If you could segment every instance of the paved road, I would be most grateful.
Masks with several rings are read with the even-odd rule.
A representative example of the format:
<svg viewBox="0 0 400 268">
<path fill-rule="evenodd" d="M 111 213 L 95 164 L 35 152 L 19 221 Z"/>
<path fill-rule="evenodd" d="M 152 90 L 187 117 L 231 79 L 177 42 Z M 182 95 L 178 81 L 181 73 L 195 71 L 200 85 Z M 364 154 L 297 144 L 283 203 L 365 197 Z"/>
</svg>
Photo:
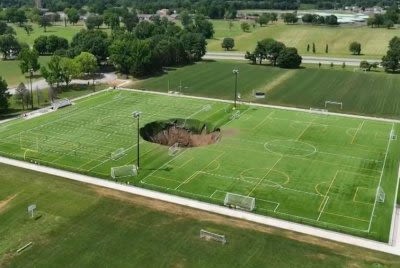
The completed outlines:
<svg viewBox="0 0 400 268">
<path fill-rule="evenodd" d="M 332 63 L 336 65 L 341 65 L 344 61 L 347 66 L 358 66 L 362 60 L 366 60 L 370 62 L 380 62 L 380 59 L 366 59 L 344 58 L 337 58 L 313 56 L 302 56 L 302 63 L 309 63 L 318 64 L 319 62 L 323 64 L 328 64 Z M 248 61 L 244 57 L 245 54 L 240 52 L 208 52 L 202 59 L 218 59 L 216 60 L 223 59 L 235 60 Z"/>
<path fill-rule="evenodd" d="M 109 73 L 103 73 L 100 75 L 104 76 L 100 79 L 96 79 L 95 82 L 98 83 L 107 83 L 113 81 L 117 79 L 117 75 L 113 72 Z M 37 89 L 42 90 L 48 88 L 49 88 L 49 84 L 44 80 L 46 79 L 41 79 L 32 82 L 32 89 L 35 90 Z M 83 84 L 92 83 L 92 79 L 87 80 L 85 79 L 73 79 L 70 84 Z M 10 94 L 15 94 L 15 90 L 17 86 L 10 86 L 8 90 Z M 31 84 L 27 83 L 25 84 L 28 89 L 29 89 Z"/>
</svg>

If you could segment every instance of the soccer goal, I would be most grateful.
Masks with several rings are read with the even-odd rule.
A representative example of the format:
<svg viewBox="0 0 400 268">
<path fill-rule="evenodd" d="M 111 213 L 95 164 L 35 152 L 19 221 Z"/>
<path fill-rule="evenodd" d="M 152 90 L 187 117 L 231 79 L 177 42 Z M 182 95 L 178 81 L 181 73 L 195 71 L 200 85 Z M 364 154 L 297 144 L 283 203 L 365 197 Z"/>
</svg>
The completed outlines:
<svg viewBox="0 0 400 268">
<path fill-rule="evenodd" d="M 230 116 L 230 120 L 238 119 L 240 116 L 240 111 L 236 111 Z"/>
<path fill-rule="evenodd" d="M 72 105 L 72 103 L 69 99 L 65 98 L 64 99 L 60 99 L 60 100 L 53 101 L 51 107 L 52 105 L 53 110 L 57 110 L 57 109 Z"/>
<path fill-rule="evenodd" d="M 338 107 L 340 107 L 341 110 L 343 108 L 343 104 L 344 103 L 335 101 L 331 101 L 327 100 L 329 101 L 325 101 L 325 108 L 326 110 L 329 105 L 333 106 L 331 105 Z"/>
<path fill-rule="evenodd" d="M 397 136 L 393 128 L 390 133 L 390 140 L 397 140 Z"/>
<path fill-rule="evenodd" d="M 124 165 L 126 166 L 112 167 L 111 170 L 111 178 L 116 179 L 135 176 L 137 175 L 137 167 L 134 165 Z"/>
<path fill-rule="evenodd" d="M 377 188 L 376 197 L 377 202 L 382 203 L 384 203 L 385 199 L 385 193 L 382 187 L 380 186 Z"/>
<path fill-rule="evenodd" d="M 233 208 L 235 208 L 249 211 L 253 211 L 255 207 L 255 198 L 232 193 L 227 193 L 224 200 L 224 205 Z"/>
<path fill-rule="evenodd" d="M 126 152 L 124 148 L 120 148 L 115 151 L 111 153 L 110 158 L 113 160 L 117 160 L 122 157 L 126 155 Z"/>
<path fill-rule="evenodd" d="M 169 147 L 168 152 L 169 156 L 173 156 L 179 153 L 180 150 L 179 143 L 177 143 L 173 144 L 173 145 Z"/>
<path fill-rule="evenodd" d="M 215 233 L 201 229 L 200 232 L 200 238 L 203 239 L 207 240 L 211 240 L 219 242 L 223 244 L 226 244 L 227 242 L 225 235 L 223 235 Z"/>
</svg>

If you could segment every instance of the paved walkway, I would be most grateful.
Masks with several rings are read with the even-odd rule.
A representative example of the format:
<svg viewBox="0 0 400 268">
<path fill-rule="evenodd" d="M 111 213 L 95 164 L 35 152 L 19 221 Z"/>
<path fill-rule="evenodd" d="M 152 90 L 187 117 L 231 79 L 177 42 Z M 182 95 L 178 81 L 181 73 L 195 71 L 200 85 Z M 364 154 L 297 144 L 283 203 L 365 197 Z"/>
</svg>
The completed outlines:
<svg viewBox="0 0 400 268">
<path fill-rule="evenodd" d="M 361 61 L 365 60 L 369 62 L 381 62 L 381 59 L 368 59 L 346 58 L 336 58 L 338 57 L 333 58 L 329 57 L 313 56 L 302 56 L 302 63 L 309 63 L 316 64 L 320 63 L 325 65 L 333 63 L 335 65 L 342 65 L 343 61 L 347 66 L 356 66 L 358 67 Z M 207 52 L 203 58 L 204 59 L 226 60 L 230 60 L 249 61 L 244 58 L 245 53 L 241 52 Z"/>
<path fill-rule="evenodd" d="M 117 75 L 113 72 L 109 73 L 102 73 L 103 78 L 95 79 L 95 84 L 100 83 L 104 84 L 105 83 L 109 83 L 116 80 L 117 79 Z M 39 89 L 37 90 L 42 90 L 50 87 L 48 83 L 47 83 L 45 79 L 41 79 L 32 82 L 32 89 L 34 90 Z M 90 83 L 90 84 L 94 81 L 91 79 L 73 79 L 70 84 L 79 84 L 84 85 Z M 8 90 L 10 94 L 15 94 L 15 91 L 18 85 L 13 85 L 15 86 L 10 86 Z M 24 84 L 28 89 L 30 89 L 30 85 L 29 82 Z"/>
<path fill-rule="evenodd" d="M 231 209 L 221 206 L 190 199 L 168 194 L 145 189 L 133 186 L 122 184 L 111 181 L 88 176 L 63 170 L 43 166 L 3 157 L 0 157 L 0 163 L 10 165 L 57 176 L 85 183 L 142 196 L 193 208 L 201 210 L 215 213 L 226 216 L 250 221 L 261 224 L 297 232 L 356 246 L 400 256 L 400 245 L 390 246 L 387 244 L 349 235 L 300 224 L 274 218 L 243 211 Z"/>
</svg>

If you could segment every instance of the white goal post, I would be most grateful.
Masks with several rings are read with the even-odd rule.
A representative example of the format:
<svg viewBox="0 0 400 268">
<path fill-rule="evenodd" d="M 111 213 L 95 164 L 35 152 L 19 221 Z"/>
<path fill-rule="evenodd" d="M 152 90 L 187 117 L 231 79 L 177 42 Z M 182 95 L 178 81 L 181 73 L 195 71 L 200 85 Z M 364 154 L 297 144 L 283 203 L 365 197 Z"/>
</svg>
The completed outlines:
<svg viewBox="0 0 400 268">
<path fill-rule="evenodd" d="M 137 175 L 137 167 L 134 165 L 124 165 L 126 166 L 111 167 L 111 178 L 116 179 L 135 176 Z"/>
<path fill-rule="evenodd" d="M 391 129 L 390 134 L 390 140 L 397 140 L 397 136 L 395 130 L 393 129 Z"/>
<path fill-rule="evenodd" d="M 230 207 L 249 211 L 253 211 L 255 207 L 255 199 L 256 198 L 247 196 L 231 193 L 227 192 L 229 193 L 226 193 L 224 201 L 224 205 Z"/>
<path fill-rule="evenodd" d="M 177 154 L 177 152 L 178 154 L 180 150 L 179 143 L 177 143 L 173 144 L 173 145 L 169 147 L 168 152 L 169 156 L 173 156 Z"/>
<path fill-rule="evenodd" d="M 201 239 L 212 240 L 219 242 L 223 243 L 221 244 L 226 244 L 227 242 L 225 235 L 222 235 L 218 234 L 202 229 L 200 231 L 200 237 Z"/>
<path fill-rule="evenodd" d="M 240 111 L 239 110 L 235 111 L 230 117 L 230 120 L 238 119 L 240 116 Z"/>
<path fill-rule="evenodd" d="M 110 158 L 113 160 L 117 160 L 122 157 L 126 155 L 126 152 L 124 148 L 120 148 L 115 151 L 111 153 Z"/>
<path fill-rule="evenodd" d="M 326 102 L 325 100 L 325 109 L 326 109 L 328 105 L 335 105 L 340 106 L 340 109 L 343 109 L 343 104 L 342 102 L 332 101 L 327 100 Z"/>
<path fill-rule="evenodd" d="M 52 102 L 51 107 L 52 105 L 53 110 L 56 110 L 60 108 L 72 105 L 72 103 L 69 99 L 65 98 L 63 99 L 57 100 Z"/>
<path fill-rule="evenodd" d="M 382 187 L 380 185 L 377 189 L 376 194 L 376 198 L 377 202 L 382 203 L 384 203 L 385 199 L 385 193 Z"/>
</svg>

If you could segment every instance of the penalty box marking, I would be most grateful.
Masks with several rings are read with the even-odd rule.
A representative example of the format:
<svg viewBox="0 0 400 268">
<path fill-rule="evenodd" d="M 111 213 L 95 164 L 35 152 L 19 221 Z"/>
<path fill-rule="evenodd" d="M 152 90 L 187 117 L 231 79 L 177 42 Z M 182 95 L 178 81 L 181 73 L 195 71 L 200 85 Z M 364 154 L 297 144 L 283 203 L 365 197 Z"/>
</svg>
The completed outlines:
<svg viewBox="0 0 400 268">
<path fill-rule="evenodd" d="M 370 188 L 358 186 L 356 189 L 355 193 L 353 197 L 353 202 L 358 203 L 369 205 L 373 205 L 373 203 L 363 202 L 355 200 L 357 199 L 357 195 L 359 188 L 365 189 L 369 190 Z"/>
<path fill-rule="evenodd" d="M 208 167 L 215 161 L 216 161 L 225 154 L 225 153 L 226 152 L 222 153 L 215 158 L 211 161 L 204 167 L 200 170 L 196 171 L 188 177 L 188 178 L 175 188 L 175 190 L 176 190 L 184 184 L 187 184 L 192 179 L 197 176 L 197 174 L 203 171 Z"/>
</svg>

